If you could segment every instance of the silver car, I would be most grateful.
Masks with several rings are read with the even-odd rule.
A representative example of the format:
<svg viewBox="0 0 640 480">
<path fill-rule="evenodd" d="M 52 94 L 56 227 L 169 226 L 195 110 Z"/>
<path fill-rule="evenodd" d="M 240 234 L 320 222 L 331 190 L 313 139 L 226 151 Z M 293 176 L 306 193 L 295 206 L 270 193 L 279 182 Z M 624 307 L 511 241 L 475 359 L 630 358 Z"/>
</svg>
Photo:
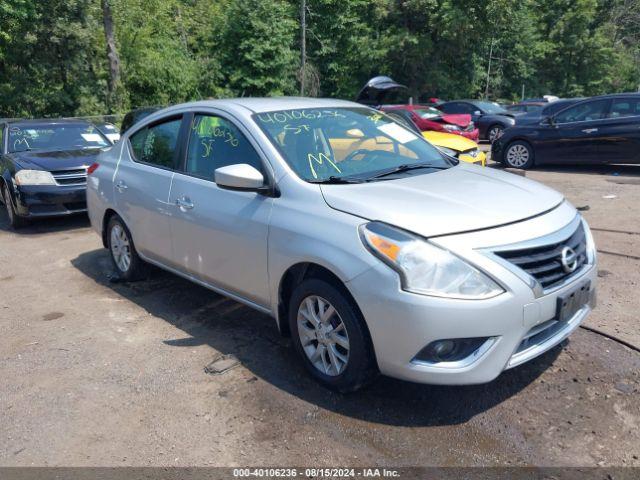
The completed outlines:
<svg viewBox="0 0 640 480">
<path fill-rule="evenodd" d="M 586 221 L 559 193 L 535 182 L 496 170 L 458 163 L 382 113 L 352 102 L 301 98 L 262 99 L 246 98 L 181 104 L 154 113 L 129 130 L 118 144 L 103 152 L 88 173 L 88 206 L 91 222 L 111 254 L 116 271 L 126 281 L 141 277 L 146 263 L 157 265 L 272 316 L 283 335 L 289 335 L 307 370 L 324 385 L 340 391 L 356 390 L 380 373 L 402 379 L 431 384 L 468 384 L 489 382 L 502 372 L 536 357 L 565 339 L 586 317 L 595 303 L 596 249 Z"/>
</svg>

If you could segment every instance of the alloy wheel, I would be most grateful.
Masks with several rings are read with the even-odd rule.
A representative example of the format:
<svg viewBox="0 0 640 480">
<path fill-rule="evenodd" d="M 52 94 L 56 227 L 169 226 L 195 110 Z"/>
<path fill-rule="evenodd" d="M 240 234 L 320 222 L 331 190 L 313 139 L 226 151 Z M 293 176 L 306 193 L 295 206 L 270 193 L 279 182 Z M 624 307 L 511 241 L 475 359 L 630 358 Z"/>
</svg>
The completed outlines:
<svg viewBox="0 0 640 480">
<path fill-rule="evenodd" d="M 338 376 L 344 371 L 348 364 L 349 358 L 349 339 L 346 327 L 336 309 L 325 299 L 314 294 L 305 298 L 298 307 L 297 322 L 298 332 L 302 347 L 307 357 L 313 366 L 322 373 L 329 376 Z"/>
<path fill-rule="evenodd" d="M 111 230 L 110 237 L 110 245 L 113 258 L 117 266 L 123 273 L 128 271 L 131 265 L 131 249 L 129 240 L 126 233 L 121 225 L 115 224 Z"/>
<path fill-rule="evenodd" d="M 502 128 L 498 126 L 493 126 L 489 132 L 489 138 L 490 142 L 492 142 L 502 136 L 503 130 Z"/>
<path fill-rule="evenodd" d="M 506 157 L 507 162 L 510 166 L 517 167 L 521 167 L 528 163 L 530 156 L 529 151 L 523 144 L 517 144 L 510 147 L 507 152 Z"/>
</svg>

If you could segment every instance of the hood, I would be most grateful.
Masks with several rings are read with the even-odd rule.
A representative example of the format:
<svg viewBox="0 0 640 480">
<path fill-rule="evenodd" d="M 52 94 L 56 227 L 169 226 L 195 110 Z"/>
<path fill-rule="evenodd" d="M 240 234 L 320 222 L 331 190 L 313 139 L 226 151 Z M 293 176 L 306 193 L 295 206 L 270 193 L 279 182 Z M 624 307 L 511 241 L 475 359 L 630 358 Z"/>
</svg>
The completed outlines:
<svg viewBox="0 0 640 480">
<path fill-rule="evenodd" d="M 467 114 L 442 114 L 440 118 L 445 122 L 451 124 L 464 128 L 468 126 L 471 121 L 471 115 Z"/>
<path fill-rule="evenodd" d="M 461 164 L 450 169 L 427 174 L 414 175 L 401 179 L 360 184 L 338 185 L 321 185 L 321 190 L 328 205 L 332 208 L 370 220 L 378 220 L 427 237 L 484 229 L 523 220 L 555 208 L 563 201 L 563 196 L 558 192 L 538 183 L 516 175 L 487 168 Z"/>
<path fill-rule="evenodd" d="M 423 137 L 433 145 L 447 148 L 455 150 L 459 152 L 478 148 L 478 144 L 475 142 L 461 135 L 434 131 L 426 131 L 422 133 Z"/>
<path fill-rule="evenodd" d="M 96 156 L 100 153 L 101 149 L 96 148 L 90 149 L 71 150 L 55 151 L 31 151 L 17 152 L 10 154 L 17 163 L 19 163 L 23 169 L 34 169 L 51 171 L 73 169 L 85 167 L 91 165 L 95 160 Z"/>
<path fill-rule="evenodd" d="M 395 92 L 408 89 L 407 87 L 396 82 L 388 76 L 378 76 L 369 80 L 357 95 L 356 102 L 362 103 L 368 105 L 378 106 L 383 104 L 385 99 L 391 92 Z"/>
</svg>

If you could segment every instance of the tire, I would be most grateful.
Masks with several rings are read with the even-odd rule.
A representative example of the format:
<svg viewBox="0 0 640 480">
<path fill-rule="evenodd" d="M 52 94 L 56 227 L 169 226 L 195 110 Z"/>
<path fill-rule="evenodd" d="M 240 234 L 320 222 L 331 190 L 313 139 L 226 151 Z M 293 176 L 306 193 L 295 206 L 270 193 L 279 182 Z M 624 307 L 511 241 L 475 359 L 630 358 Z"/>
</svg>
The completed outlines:
<svg viewBox="0 0 640 480">
<path fill-rule="evenodd" d="M 503 136 L 502 135 L 504 131 L 504 127 L 503 126 L 498 124 L 494 124 L 489 127 L 487 131 L 487 140 L 491 143 L 501 136 Z"/>
<path fill-rule="evenodd" d="M 516 141 L 507 145 L 503 154 L 502 163 L 507 167 L 521 169 L 527 169 L 533 167 L 535 163 L 535 157 L 533 149 L 529 143 L 524 141 Z"/>
<path fill-rule="evenodd" d="M 2 190 L 2 195 L 10 226 L 15 230 L 22 228 L 28 224 L 28 220 L 23 217 L 19 216 L 15 210 L 9 190 L 5 183 Z"/>
<path fill-rule="evenodd" d="M 289 303 L 289 324 L 294 346 L 306 368 L 314 378 L 327 388 L 344 393 L 356 391 L 371 382 L 378 374 L 369 333 L 359 311 L 347 294 L 335 286 L 320 279 L 310 278 L 305 280 L 293 291 Z M 329 312 L 332 306 L 334 313 L 321 321 L 319 311 Z"/>
<path fill-rule="evenodd" d="M 121 280 L 126 281 L 132 281 L 140 279 L 144 277 L 145 269 L 144 263 L 137 253 L 130 231 L 119 216 L 115 215 L 110 218 L 107 227 L 107 245 L 109 250 L 112 263 Z"/>
</svg>

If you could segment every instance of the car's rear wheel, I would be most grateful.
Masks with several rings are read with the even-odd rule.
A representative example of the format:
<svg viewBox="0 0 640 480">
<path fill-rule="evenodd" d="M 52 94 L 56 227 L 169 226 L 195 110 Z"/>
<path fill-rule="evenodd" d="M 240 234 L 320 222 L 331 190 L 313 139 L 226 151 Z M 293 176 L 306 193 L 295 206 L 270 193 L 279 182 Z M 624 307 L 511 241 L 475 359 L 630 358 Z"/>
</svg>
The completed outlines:
<svg viewBox="0 0 640 480">
<path fill-rule="evenodd" d="M 306 368 L 317 380 L 328 388 L 342 392 L 355 391 L 370 382 L 378 374 L 368 332 L 359 312 L 347 294 L 324 280 L 311 278 L 303 281 L 293 292 L 289 304 L 289 322 L 294 345 Z"/>
<path fill-rule="evenodd" d="M 501 137 L 504 132 L 504 128 L 500 125 L 496 124 L 491 126 L 488 131 L 488 140 L 492 143 L 497 139 Z"/>
<path fill-rule="evenodd" d="M 13 204 L 12 198 L 8 188 L 6 184 L 3 185 L 2 194 L 3 203 L 4 203 L 8 218 L 10 226 L 14 229 L 18 229 L 25 226 L 28 222 L 25 218 L 18 215 L 15 210 Z"/>
<path fill-rule="evenodd" d="M 130 232 L 120 217 L 114 215 L 108 222 L 107 231 L 108 246 L 111 256 L 112 262 L 120 278 L 125 281 L 129 281 L 136 280 L 142 277 L 144 273 L 144 263 L 137 253 L 132 237 Z"/>
<path fill-rule="evenodd" d="M 517 141 L 509 144 L 506 148 L 503 156 L 504 164 L 508 167 L 521 169 L 525 169 L 533 167 L 535 159 L 533 149 L 529 143 L 522 141 Z"/>
</svg>

